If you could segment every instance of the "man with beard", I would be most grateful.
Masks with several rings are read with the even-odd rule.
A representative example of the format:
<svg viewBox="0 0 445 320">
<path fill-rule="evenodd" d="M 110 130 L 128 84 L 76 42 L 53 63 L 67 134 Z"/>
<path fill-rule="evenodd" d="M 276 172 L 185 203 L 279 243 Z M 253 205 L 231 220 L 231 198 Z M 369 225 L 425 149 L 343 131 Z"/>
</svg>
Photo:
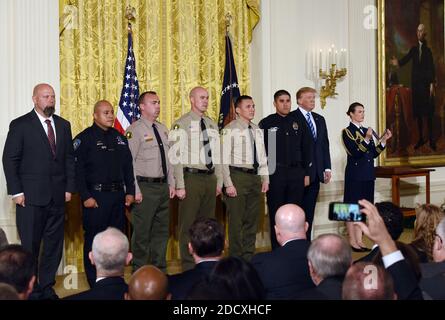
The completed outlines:
<svg viewBox="0 0 445 320">
<path fill-rule="evenodd" d="M 112 105 L 107 100 L 99 100 L 94 107 L 94 124 L 80 133 L 73 140 L 76 170 L 76 180 L 83 206 L 84 250 L 84 266 L 88 282 L 91 288 L 96 282 L 96 269 L 91 263 L 88 255 L 91 250 L 94 236 L 110 227 L 123 231 L 125 226 L 125 206 L 130 206 L 134 201 L 135 189 L 132 157 L 126 137 L 119 133 L 116 129 L 112 128 L 114 121 L 114 113 Z"/>
<path fill-rule="evenodd" d="M 32 253 L 35 260 L 36 270 L 39 279 L 29 299 L 52 299 L 58 297 L 52 287 L 55 283 L 55 277 L 62 255 L 64 231 L 64 214 L 65 202 L 71 201 L 71 195 L 75 190 L 74 160 L 73 155 L 71 127 L 69 122 L 54 114 L 55 108 L 55 95 L 54 90 L 49 84 L 38 84 L 33 91 L 34 110 L 16 119 L 11 122 L 3 153 L 3 166 L 6 179 L 8 192 L 16 205 L 16 220 L 18 231 L 23 247 Z"/>
</svg>

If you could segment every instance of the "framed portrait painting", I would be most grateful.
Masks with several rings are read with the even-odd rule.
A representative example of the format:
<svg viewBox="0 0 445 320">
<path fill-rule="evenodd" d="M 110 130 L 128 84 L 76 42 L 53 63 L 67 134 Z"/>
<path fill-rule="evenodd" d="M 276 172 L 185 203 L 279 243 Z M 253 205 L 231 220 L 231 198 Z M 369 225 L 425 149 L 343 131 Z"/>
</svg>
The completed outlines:
<svg viewBox="0 0 445 320">
<path fill-rule="evenodd" d="M 393 134 L 380 161 L 380 165 L 389 166 L 438 166 L 445 165 L 445 70 L 444 57 L 445 53 L 444 36 L 444 0 L 378 0 L 379 21 L 378 32 L 379 130 L 381 135 L 388 128 Z"/>
</svg>

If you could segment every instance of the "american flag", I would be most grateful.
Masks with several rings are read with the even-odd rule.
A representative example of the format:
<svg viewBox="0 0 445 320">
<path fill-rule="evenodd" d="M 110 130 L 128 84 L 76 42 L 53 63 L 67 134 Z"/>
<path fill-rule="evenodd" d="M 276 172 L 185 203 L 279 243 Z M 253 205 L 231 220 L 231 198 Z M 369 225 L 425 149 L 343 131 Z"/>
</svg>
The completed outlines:
<svg viewBox="0 0 445 320">
<path fill-rule="evenodd" d="M 220 112 L 218 121 L 218 125 L 220 130 L 227 124 L 231 121 L 235 119 L 234 103 L 240 95 L 240 93 L 237 76 L 230 37 L 226 33 L 225 40 L 225 53 L 226 55 L 224 76 L 221 94 Z"/>
<path fill-rule="evenodd" d="M 115 119 L 114 126 L 117 130 L 123 134 L 127 128 L 132 123 L 140 118 L 140 112 L 138 104 L 139 92 L 139 85 L 136 70 L 136 63 L 133 48 L 131 25 L 129 25 L 128 40 L 128 49 L 124 73 L 123 86 L 121 93 L 117 115 Z"/>
</svg>

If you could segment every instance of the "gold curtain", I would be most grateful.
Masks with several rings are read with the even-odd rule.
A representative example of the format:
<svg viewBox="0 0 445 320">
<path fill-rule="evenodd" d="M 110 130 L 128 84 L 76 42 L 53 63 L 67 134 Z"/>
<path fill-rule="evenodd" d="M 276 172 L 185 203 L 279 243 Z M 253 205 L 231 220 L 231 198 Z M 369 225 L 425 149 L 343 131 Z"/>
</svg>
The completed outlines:
<svg viewBox="0 0 445 320">
<path fill-rule="evenodd" d="M 137 18 L 132 22 L 134 51 L 136 59 L 136 68 L 141 92 L 151 90 L 158 92 L 161 100 L 160 121 L 170 127 L 172 122 L 190 109 L 188 96 L 190 89 L 197 85 L 207 87 L 210 95 L 208 115 L 216 121 L 218 114 L 225 59 L 225 15 L 230 12 L 233 22 L 229 30 L 231 37 L 241 94 L 249 94 L 249 45 L 253 29 L 259 20 L 259 0 L 142 0 L 138 1 L 104 0 L 59 0 L 60 27 L 61 115 L 72 123 L 73 136 L 92 124 L 92 106 L 100 99 L 107 99 L 117 108 L 121 92 L 127 47 L 127 21 L 125 14 L 127 5 L 134 6 Z M 66 227 L 65 247 L 67 263 L 76 265 L 82 271 L 80 206 L 78 199 L 69 205 Z"/>
</svg>

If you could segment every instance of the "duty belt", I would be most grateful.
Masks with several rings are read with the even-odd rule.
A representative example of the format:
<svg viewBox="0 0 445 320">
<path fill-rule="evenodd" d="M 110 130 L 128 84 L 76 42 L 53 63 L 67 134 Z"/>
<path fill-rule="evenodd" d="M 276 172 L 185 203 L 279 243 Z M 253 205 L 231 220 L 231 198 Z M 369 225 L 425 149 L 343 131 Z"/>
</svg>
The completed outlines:
<svg viewBox="0 0 445 320">
<path fill-rule="evenodd" d="M 197 173 L 202 174 L 206 174 L 210 175 L 214 173 L 215 169 L 213 168 L 209 170 L 204 170 L 193 168 L 184 167 L 184 172 L 187 172 L 195 174 Z"/>
<path fill-rule="evenodd" d="M 101 192 L 115 192 L 124 190 L 124 184 L 122 183 L 107 183 L 101 184 L 103 183 L 97 183 L 99 184 L 95 184 L 91 185 L 91 189 Z"/>
<path fill-rule="evenodd" d="M 162 177 L 154 178 L 150 177 L 136 176 L 136 180 L 139 182 L 157 183 L 166 183 L 167 181 L 168 180 L 164 177 Z"/>
<path fill-rule="evenodd" d="M 253 174 L 257 174 L 257 170 L 255 169 L 244 168 L 244 167 L 229 166 L 230 169 L 243 172 L 246 173 Z"/>
</svg>

